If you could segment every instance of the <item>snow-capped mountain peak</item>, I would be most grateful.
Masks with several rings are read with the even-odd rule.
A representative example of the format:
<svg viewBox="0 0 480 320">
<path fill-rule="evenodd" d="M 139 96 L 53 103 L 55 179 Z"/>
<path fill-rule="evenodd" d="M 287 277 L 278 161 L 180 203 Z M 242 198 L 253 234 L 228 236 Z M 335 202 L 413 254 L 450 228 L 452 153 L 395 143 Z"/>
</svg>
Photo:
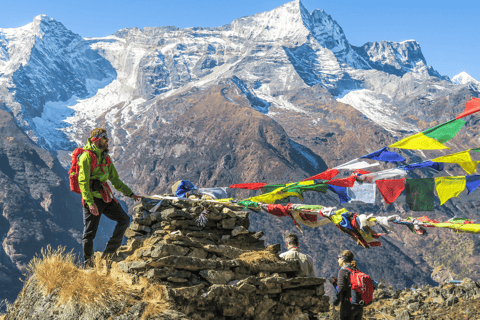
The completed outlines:
<svg viewBox="0 0 480 320">
<path fill-rule="evenodd" d="M 282 39 L 284 40 L 289 39 L 304 42 L 307 35 L 310 34 L 310 14 L 303 5 L 300 0 L 297 0 L 287 3 L 270 11 L 260 13 L 250 16 L 240 18 L 233 21 L 229 26 L 243 38 L 250 40 L 268 40 L 273 41 Z"/>
<path fill-rule="evenodd" d="M 467 73 L 466 72 L 462 72 L 454 76 L 451 80 L 451 82 L 457 85 L 466 85 L 470 87 L 472 89 L 476 91 L 480 91 L 480 81 L 478 81 Z"/>
<path fill-rule="evenodd" d="M 469 74 L 465 72 L 461 72 L 452 78 L 452 83 L 457 84 L 469 84 L 471 83 L 480 85 L 480 81 L 478 81 L 474 78 L 469 75 Z"/>
</svg>

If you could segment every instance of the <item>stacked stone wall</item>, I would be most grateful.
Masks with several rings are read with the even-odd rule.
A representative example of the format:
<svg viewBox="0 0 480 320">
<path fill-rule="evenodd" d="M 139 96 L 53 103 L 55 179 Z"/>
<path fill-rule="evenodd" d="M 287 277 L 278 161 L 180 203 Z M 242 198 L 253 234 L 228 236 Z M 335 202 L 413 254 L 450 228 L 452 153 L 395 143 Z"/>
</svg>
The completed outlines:
<svg viewBox="0 0 480 320">
<path fill-rule="evenodd" d="M 249 212 L 228 204 L 215 204 L 205 201 L 145 199 L 141 204 L 134 208 L 135 216 L 126 234 L 129 239 L 128 244 L 119 251 L 120 259 L 125 259 L 118 264 L 121 270 L 131 275 L 134 281 L 144 277 L 153 282 L 164 285 L 168 288 L 169 296 L 182 313 L 193 319 L 308 319 L 329 310 L 329 298 L 324 295 L 324 278 L 295 277 L 301 269 L 297 261 L 285 261 L 279 258 L 280 244 L 266 247 L 261 239 L 263 232 L 249 232 Z M 261 258 L 264 253 L 273 254 L 276 258 L 272 260 Z M 253 259 L 242 259 L 242 255 L 251 255 Z M 254 253 L 258 253 L 257 260 Z"/>
</svg>

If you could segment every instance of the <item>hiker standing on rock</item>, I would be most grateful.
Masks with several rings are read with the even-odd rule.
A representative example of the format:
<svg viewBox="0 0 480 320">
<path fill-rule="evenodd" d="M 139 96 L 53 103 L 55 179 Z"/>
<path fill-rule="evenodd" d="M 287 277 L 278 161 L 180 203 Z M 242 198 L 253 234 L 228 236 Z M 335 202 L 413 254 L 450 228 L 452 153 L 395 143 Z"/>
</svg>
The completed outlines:
<svg viewBox="0 0 480 320">
<path fill-rule="evenodd" d="M 354 253 L 348 250 L 344 250 L 338 257 L 338 262 L 341 268 L 338 273 L 338 278 L 330 278 L 330 282 L 336 287 L 337 293 L 336 297 L 333 303 L 334 306 L 341 304 L 340 309 L 340 320 L 361 320 L 363 316 L 363 306 L 358 304 L 352 304 L 351 300 L 352 296 L 350 277 L 351 270 L 357 270 L 357 265 L 354 259 Z M 358 298 L 354 296 L 355 300 Z"/>
<path fill-rule="evenodd" d="M 297 275 L 297 277 L 317 277 L 314 268 L 314 260 L 310 255 L 304 254 L 300 252 L 299 245 L 298 236 L 293 233 L 289 233 L 285 238 L 285 243 L 288 251 L 281 254 L 280 253 L 280 257 L 285 260 L 298 260 L 301 267 L 301 271 Z"/>
<path fill-rule="evenodd" d="M 78 159 L 78 185 L 82 198 L 84 221 L 84 228 L 82 241 L 85 261 L 85 266 L 90 267 L 94 265 L 92 259 L 94 252 L 93 241 L 96 235 L 101 215 L 103 214 L 110 219 L 117 222 L 113 233 L 103 253 L 102 258 L 110 258 L 121 245 L 124 234 L 130 223 L 130 218 L 125 212 L 115 198 L 107 182 L 109 179 L 116 190 L 120 191 L 125 196 L 132 198 L 136 201 L 144 197 L 135 195 L 130 188 L 121 181 L 117 172 L 108 154 L 108 139 L 106 130 L 102 128 L 97 128 L 91 131 L 90 136 Z"/>
</svg>

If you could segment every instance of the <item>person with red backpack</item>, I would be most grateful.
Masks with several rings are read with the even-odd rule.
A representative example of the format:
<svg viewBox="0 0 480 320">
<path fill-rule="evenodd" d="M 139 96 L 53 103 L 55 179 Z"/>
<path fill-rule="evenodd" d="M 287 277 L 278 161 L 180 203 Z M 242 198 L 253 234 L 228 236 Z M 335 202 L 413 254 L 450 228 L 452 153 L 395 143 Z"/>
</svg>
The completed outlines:
<svg viewBox="0 0 480 320">
<path fill-rule="evenodd" d="M 69 172 L 71 190 L 81 194 L 84 219 L 84 228 L 82 241 L 85 266 L 92 267 L 93 263 L 92 259 L 94 252 L 93 241 L 96 235 L 100 220 L 102 214 L 117 223 L 104 251 L 102 258 L 111 258 L 121 245 L 124 234 L 130 223 L 130 218 L 125 212 L 115 198 L 108 184 L 108 180 L 112 183 L 113 187 L 124 195 L 137 201 L 143 198 L 134 194 L 131 189 L 120 180 L 117 172 L 108 154 L 108 140 L 107 131 L 102 128 L 95 128 L 91 133 L 86 145 L 82 148 L 76 148 L 72 155 L 72 166 Z"/>
<path fill-rule="evenodd" d="M 341 304 L 340 309 L 340 320 L 361 320 L 363 316 L 363 308 L 372 302 L 374 287 L 374 283 L 369 276 L 358 270 L 356 263 L 354 260 L 354 253 L 348 250 L 344 250 L 338 257 L 338 262 L 341 268 L 339 271 L 337 278 L 332 277 L 330 281 L 337 291 L 336 297 L 333 303 L 334 306 Z"/>
</svg>

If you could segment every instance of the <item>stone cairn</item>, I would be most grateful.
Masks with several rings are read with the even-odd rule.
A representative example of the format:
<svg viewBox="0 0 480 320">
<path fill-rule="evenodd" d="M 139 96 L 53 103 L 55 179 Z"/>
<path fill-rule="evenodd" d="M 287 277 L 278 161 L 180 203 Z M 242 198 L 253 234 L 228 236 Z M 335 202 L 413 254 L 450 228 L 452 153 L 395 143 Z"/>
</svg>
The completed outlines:
<svg viewBox="0 0 480 320">
<path fill-rule="evenodd" d="M 132 276 L 133 280 L 145 277 L 149 281 L 166 286 L 169 298 L 180 311 L 192 319 L 305 319 L 316 318 L 320 314 L 329 311 L 329 298 L 324 295 L 324 278 L 295 277 L 295 273 L 299 271 L 300 267 L 297 261 L 284 261 L 278 257 L 279 244 L 266 247 L 261 239 L 263 232 L 249 232 L 249 212 L 233 204 L 220 204 L 207 201 L 193 201 L 177 199 L 160 199 L 145 198 L 142 203 L 134 208 L 134 219 L 125 235 L 129 238 L 128 244 L 118 250 L 119 268 Z M 270 259 L 261 259 L 269 254 Z M 271 259 L 273 253 L 275 260 Z"/>
</svg>

